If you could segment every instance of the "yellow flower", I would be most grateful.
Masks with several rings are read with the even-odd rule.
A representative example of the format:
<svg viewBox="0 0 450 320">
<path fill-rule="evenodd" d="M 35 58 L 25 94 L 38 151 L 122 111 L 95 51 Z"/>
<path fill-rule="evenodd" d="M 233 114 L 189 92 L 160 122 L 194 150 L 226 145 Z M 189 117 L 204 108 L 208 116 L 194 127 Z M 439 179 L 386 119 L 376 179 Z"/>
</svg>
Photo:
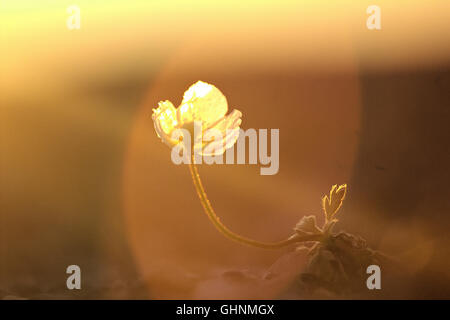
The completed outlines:
<svg viewBox="0 0 450 320">
<path fill-rule="evenodd" d="M 182 142 L 183 135 L 173 135 L 177 129 L 187 129 L 189 133 L 193 133 L 194 123 L 201 123 L 201 135 L 198 137 L 194 137 L 194 148 L 199 148 L 201 155 L 220 155 L 227 149 L 234 145 L 238 137 L 242 114 L 239 110 L 234 110 L 227 116 L 228 107 L 226 97 L 213 85 L 200 81 L 194 84 L 185 92 L 180 106 L 176 109 L 171 102 L 166 100 L 158 103 L 158 109 L 153 109 L 153 113 L 152 118 L 154 122 L 154 126 L 157 134 L 165 144 L 171 147 L 175 146 Z M 220 133 L 220 139 L 216 138 Z"/>
</svg>

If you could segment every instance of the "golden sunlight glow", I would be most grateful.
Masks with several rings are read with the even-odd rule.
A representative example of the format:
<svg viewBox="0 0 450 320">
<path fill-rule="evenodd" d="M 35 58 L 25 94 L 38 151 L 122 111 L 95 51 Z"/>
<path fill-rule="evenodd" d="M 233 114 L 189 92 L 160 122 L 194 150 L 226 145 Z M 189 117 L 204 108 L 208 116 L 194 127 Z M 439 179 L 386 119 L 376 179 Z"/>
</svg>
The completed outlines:
<svg viewBox="0 0 450 320">
<path fill-rule="evenodd" d="M 287 1 L 183 1 L 179 0 L 169 1 L 96 1 L 78 0 L 77 4 L 81 11 L 81 29 L 73 32 L 66 28 L 67 7 L 73 3 L 68 1 L 27 0 L 5 0 L 0 3 L 2 62 L 2 85 L 9 90 L 20 90 L 18 85 L 23 79 L 44 67 L 50 66 L 56 70 L 70 66 L 83 66 L 83 70 L 94 72 L 94 66 L 105 66 L 118 60 L 121 56 L 151 51 L 141 63 L 141 71 L 144 66 L 154 68 L 159 65 L 161 56 L 186 45 L 195 47 L 196 57 L 185 68 L 193 69 L 202 64 L 214 64 L 214 70 L 228 71 L 244 67 L 248 70 L 307 69 L 342 70 L 354 63 L 353 55 L 359 56 L 358 62 L 362 67 L 376 69 L 414 67 L 446 63 L 450 49 L 450 41 L 442 41 L 442 32 L 449 29 L 450 22 L 448 18 L 449 0 L 438 0 L 426 3 L 422 1 L 397 1 L 381 0 L 376 3 L 382 8 L 382 30 L 375 32 L 368 31 L 365 24 L 367 17 L 367 2 L 345 0 L 338 2 L 321 0 Z M 47 77 L 40 85 L 50 85 L 51 77 Z M 25 61 L 28 68 L 23 68 Z"/>
</svg>

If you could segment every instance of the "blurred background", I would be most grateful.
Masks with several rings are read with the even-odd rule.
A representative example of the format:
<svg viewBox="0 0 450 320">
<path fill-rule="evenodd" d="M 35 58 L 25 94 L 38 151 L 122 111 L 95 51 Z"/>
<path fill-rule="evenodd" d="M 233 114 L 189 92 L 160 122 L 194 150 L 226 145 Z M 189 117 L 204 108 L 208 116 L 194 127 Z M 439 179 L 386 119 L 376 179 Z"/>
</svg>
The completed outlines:
<svg viewBox="0 0 450 320">
<path fill-rule="evenodd" d="M 243 111 L 243 128 L 280 128 L 280 170 L 276 176 L 259 176 L 259 165 L 199 166 L 205 187 L 220 219 L 234 231 L 265 242 L 284 239 L 303 215 L 314 214 L 322 222 L 320 200 L 333 184 L 348 183 L 349 190 L 337 228 L 363 236 L 371 246 L 406 261 L 409 277 L 395 297 L 418 298 L 450 298 L 450 215 L 450 143 L 450 1 L 206 1 L 6 0 L 0 2 L 0 295 L 33 298 L 246 298 L 255 296 L 220 278 L 237 270 L 258 276 L 289 250 L 267 251 L 246 247 L 225 239 L 212 226 L 203 213 L 186 166 L 175 166 L 170 160 L 170 150 L 156 137 L 150 113 L 160 100 L 171 100 L 177 107 L 185 90 L 199 79 L 216 85 L 227 97 L 229 108 Z M 66 268 L 75 263 L 82 269 L 82 291 L 66 290 Z M 368 30 L 366 8 L 374 3 L 381 8 L 381 30 Z M 80 29 L 68 29 L 69 5 L 80 7 Z M 276 297 L 270 290 L 263 298 Z"/>
</svg>

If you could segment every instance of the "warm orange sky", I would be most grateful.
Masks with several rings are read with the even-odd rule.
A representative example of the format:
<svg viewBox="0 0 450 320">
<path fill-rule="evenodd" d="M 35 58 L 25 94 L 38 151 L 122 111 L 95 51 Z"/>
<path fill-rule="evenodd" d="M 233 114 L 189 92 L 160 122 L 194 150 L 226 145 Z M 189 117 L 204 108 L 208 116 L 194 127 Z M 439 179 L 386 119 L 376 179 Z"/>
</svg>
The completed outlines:
<svg viewBox="0 0 450 320">
<path fill-rule="evenodd" d="M 145 63 L 151 66 L 157 63 L 157 57 L 165 54 L 180 46 L 194 46 L 207 40 L 209 46 L 200 49 L 197 61 L 190 61 L 188 68 L 194 68 L 199 63 L 210 63 L 217 58 L 224 61 L 223 67 L 255 69 L 305 68 L 309 69 L 342 70 L 352 64 L 355 53 L 365 67 L 374 69 L 416 67 L 444 64 L 448 60 L 450 49 L 450 34 L 450 1 L 375 1 L 381 8 L 381 31 L 370 31 L 366 29 L 367 8 L 373 1 L 181 1 L 75 1 L 81 10 L 81 30 L 70 31 L 66 28 L 67 8 L 74 1 L 43 1 L 7 0 L 0 3 L 3 84 L 10 88 L 14 85 L 15 79 L 49 64 L 56 69 L 69 66 L 80 66 L 105 65 L 133 52 L 149 51 Z"/>
</svg>

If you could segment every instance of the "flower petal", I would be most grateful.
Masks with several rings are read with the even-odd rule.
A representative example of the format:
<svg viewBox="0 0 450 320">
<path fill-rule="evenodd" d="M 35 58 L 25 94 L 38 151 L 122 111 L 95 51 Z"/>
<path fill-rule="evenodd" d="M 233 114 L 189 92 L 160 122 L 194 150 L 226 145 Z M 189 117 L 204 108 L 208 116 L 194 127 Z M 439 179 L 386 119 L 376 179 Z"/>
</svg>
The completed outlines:
<svg viewBox="0 0 450 320">
<path fill-rule="evenodd" d="M 228 129 L 226 137 L 220 141 L 217 141 L 213 140 L 212 142 L 204 144 L 204 145 L 200 154 L 204 156 L 209 156 L 222 155 L 225 151 L 233 146 L 236 142 L 239 136 L 239 128 L 237 128 L 233 130 L 229 130 Z"/>
<path fill-rule="evenodd" d="M 212 127 L 208 128 L 203 135 L 203 140 L 204 146 L 202 154 L 206 156 L 219 155 L 223 154 L 225 150 L 233 146 L 236 142 L 238 138 L 239 134 L 240 125 L 242 122 L 241 118 L 242 114 L 239 110 L 233 110 L 228 116 L 224 117 L 215 123 Z M 221 133 L 223 138 L 221 141 L 213 140 L 215 137 L 214 132 L 218 132 L 217 131 Z M 213 134 L 209 135 L 210 131 Z"/>
<path fill-rule="evenodd" d="M 180 106 L 177 110 L 177 121 L 183 125 L 195 121 L 202 121 L 202 128 L 207 128 L 227 114 L 228 107 L 226 99 L 222 92 L 214 86 L 204 82 L 200 81 L 191 86 L 184 94 L 182 102 Z"/>
<path fill-rule="evenodd" d="M 170 138 L 172 131 L 176 128 L 177 124 L 176 113 L 176 109 L 170 101 L 159 102 L 157 109 L 153 109 L 152 119 L 154 123 L 155 130 L 157 134 L 162 140 L 162 141 L 170 146 L 172 146 L 178 142 Z"/>
<path fill-rule="evenodd" d="M 242 115 L 240 111 L 235 109 L 228 115 L 220 119 L 215 123 L 208 128 L 208 129 L 212 129 L 213 128 L 221 131 L 224 136 L 227 130 L 232 130 L 239 127 L 242 121 L 241 119 Z"/>
</svg>

